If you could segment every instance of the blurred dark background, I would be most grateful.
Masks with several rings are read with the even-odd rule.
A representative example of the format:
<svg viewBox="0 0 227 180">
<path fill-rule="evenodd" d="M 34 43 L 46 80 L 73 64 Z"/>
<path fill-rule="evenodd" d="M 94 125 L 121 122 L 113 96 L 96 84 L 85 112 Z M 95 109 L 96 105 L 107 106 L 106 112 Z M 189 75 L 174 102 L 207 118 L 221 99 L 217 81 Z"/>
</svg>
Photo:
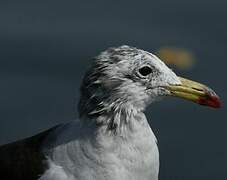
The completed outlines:
<svg viewBox="0 0 227 180">
<path fill-rule="evenodd" d="M 0 144 L 9 142 L 32 135 L 60 123 L 69 121 L 77 117 L 76 106 L 79 96 L 79 86 L 84 73 L 91 61 L 92 57 L 108 47 L 126 44 L 138 47 L 147 51 L 154 52 L 162 46 L 173 46 L 188 49 L 196 55 L 197 62 L 193 69 L 186 71 L 175 69 L 177 73 L 189 78 L 208 84 L 222 97 L 223 104 L 227 99 L 226 90 L 226 71 L 227 61 L 226 57 L 227 37 L 227 0 L 172 0 L 166 1 L 162 0 L 138 1 L 127 0 L 123 1 L 81 1 L 77 0 L 61 1 L 57 0 L 33 1 L 1 1 L 0 3 L 0 140 Z M 212 109 L 174 98 L 168 98 L 153 105 L 146 111 L 159 142 L 161 164 L 160 171 L 160 180 L 204 180 L 227 179 L 227 140 L 227 110 L 224 104 L 222 109 Z"/>
</svg>

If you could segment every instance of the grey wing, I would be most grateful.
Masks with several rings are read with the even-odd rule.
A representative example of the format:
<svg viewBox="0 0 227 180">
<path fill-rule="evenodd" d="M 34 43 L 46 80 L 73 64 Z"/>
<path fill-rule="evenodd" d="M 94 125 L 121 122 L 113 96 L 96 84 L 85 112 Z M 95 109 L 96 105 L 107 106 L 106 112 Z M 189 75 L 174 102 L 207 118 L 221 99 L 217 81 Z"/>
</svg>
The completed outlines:
<svg viewBox="0 0 227 180">
<path fill-rule="evenodd" d="M 47 168 L 47 164 L 45 164 L 45 157 L 43 153 L 42 152 L 41 147 L 42 145 L 49 133 L 56 129 L 59 126 L 55 126 L 55 127 L 34 136 L 21 140 L 8 144 L 0 146 L 0 179 L 5 180 L 33 180 L 38 179 L 40 175 L 42 175 L 46 168 Z"/>
</svg>

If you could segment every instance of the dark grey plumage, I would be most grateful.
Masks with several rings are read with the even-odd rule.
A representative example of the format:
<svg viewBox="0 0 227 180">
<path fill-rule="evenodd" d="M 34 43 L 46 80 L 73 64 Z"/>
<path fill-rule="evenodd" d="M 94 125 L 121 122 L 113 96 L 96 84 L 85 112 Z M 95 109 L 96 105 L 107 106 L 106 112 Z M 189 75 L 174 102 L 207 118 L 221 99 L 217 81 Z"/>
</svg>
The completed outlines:
<svg viewBox="0 0 227 180">
<path fill-rule="evenodd" d="M 44 173 L 48 166 L 46 162 L 46 158 L 42 151 L 42 146 L 45 140 L 48 136 L 50 132 L 51 132 L 57 128 L 57 126 L 34 136 L 21 140 L 0 146 L 0 179 L 3 180 L 36 180 Z"/>
</svg>

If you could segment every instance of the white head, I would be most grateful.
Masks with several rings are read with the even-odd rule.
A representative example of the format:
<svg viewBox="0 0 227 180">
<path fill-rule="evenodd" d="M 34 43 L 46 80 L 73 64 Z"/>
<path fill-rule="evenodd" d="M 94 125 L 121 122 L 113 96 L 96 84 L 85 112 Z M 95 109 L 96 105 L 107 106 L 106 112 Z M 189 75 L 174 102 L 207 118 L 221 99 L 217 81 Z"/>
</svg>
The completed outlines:
<svg viewBox="0 0 227 180">
<path fill-rule="evenodd" d="M 85 76 L 81 88 L 81 97 L 79 105 L 79 110 L 80 116 L 97 116 L 103 113 L 113 111 L 122 107 L 133 107 L 138 111 L 143 111 L 148 104 L 154 101 L 159 97 L 169 95 L 179 96 L 201 104 L 212 105 L 207 103 L 207 99 L 217 97 L 215 93 L 203 85 L 179 77 L 170 69 L 156 56 L 148 52 L 133 47 L 125 46 L 121 46 L 116 48 L 110 48 L 96 57 L 91 67 Z"/>
</svg>

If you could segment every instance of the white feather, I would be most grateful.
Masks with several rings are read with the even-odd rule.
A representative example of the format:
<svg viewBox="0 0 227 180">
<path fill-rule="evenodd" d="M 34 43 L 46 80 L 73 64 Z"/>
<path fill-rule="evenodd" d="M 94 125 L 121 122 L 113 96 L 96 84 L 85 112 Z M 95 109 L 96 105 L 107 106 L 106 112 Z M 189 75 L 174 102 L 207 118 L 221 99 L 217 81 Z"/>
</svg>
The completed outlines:
<svg viewBox="0 0 227 180">
<path fill-rule="evenodd" d="M 84 79 L 81 88 L 81 96 L 79 106 L 79 110 L 80 118 L 78 122 L 73 122 L 63 125 L 55 130 L 47 139 L 43 147 L 43 151 L 48 158 L 49 168 L 40 178 L 40 180 L 140 180 L 158 180 L 159 162 L 159 154 L 156 139 L 151 129 L 143 112 L 149 103 L 155 101 L 158 97 L 167 95 L 170 93 L 161 87 L 171 84 L 179 84 L 180 82 L 178 78 L 164 63 L 151 53 L 127 46 L 120 46 L 122 47 L 108 49 L 99 55 L 94 62 Z M 151 67 L 153 72 L 144 77 L 139 73 L 139 69 L 145 65 Z"/>
</svg>

